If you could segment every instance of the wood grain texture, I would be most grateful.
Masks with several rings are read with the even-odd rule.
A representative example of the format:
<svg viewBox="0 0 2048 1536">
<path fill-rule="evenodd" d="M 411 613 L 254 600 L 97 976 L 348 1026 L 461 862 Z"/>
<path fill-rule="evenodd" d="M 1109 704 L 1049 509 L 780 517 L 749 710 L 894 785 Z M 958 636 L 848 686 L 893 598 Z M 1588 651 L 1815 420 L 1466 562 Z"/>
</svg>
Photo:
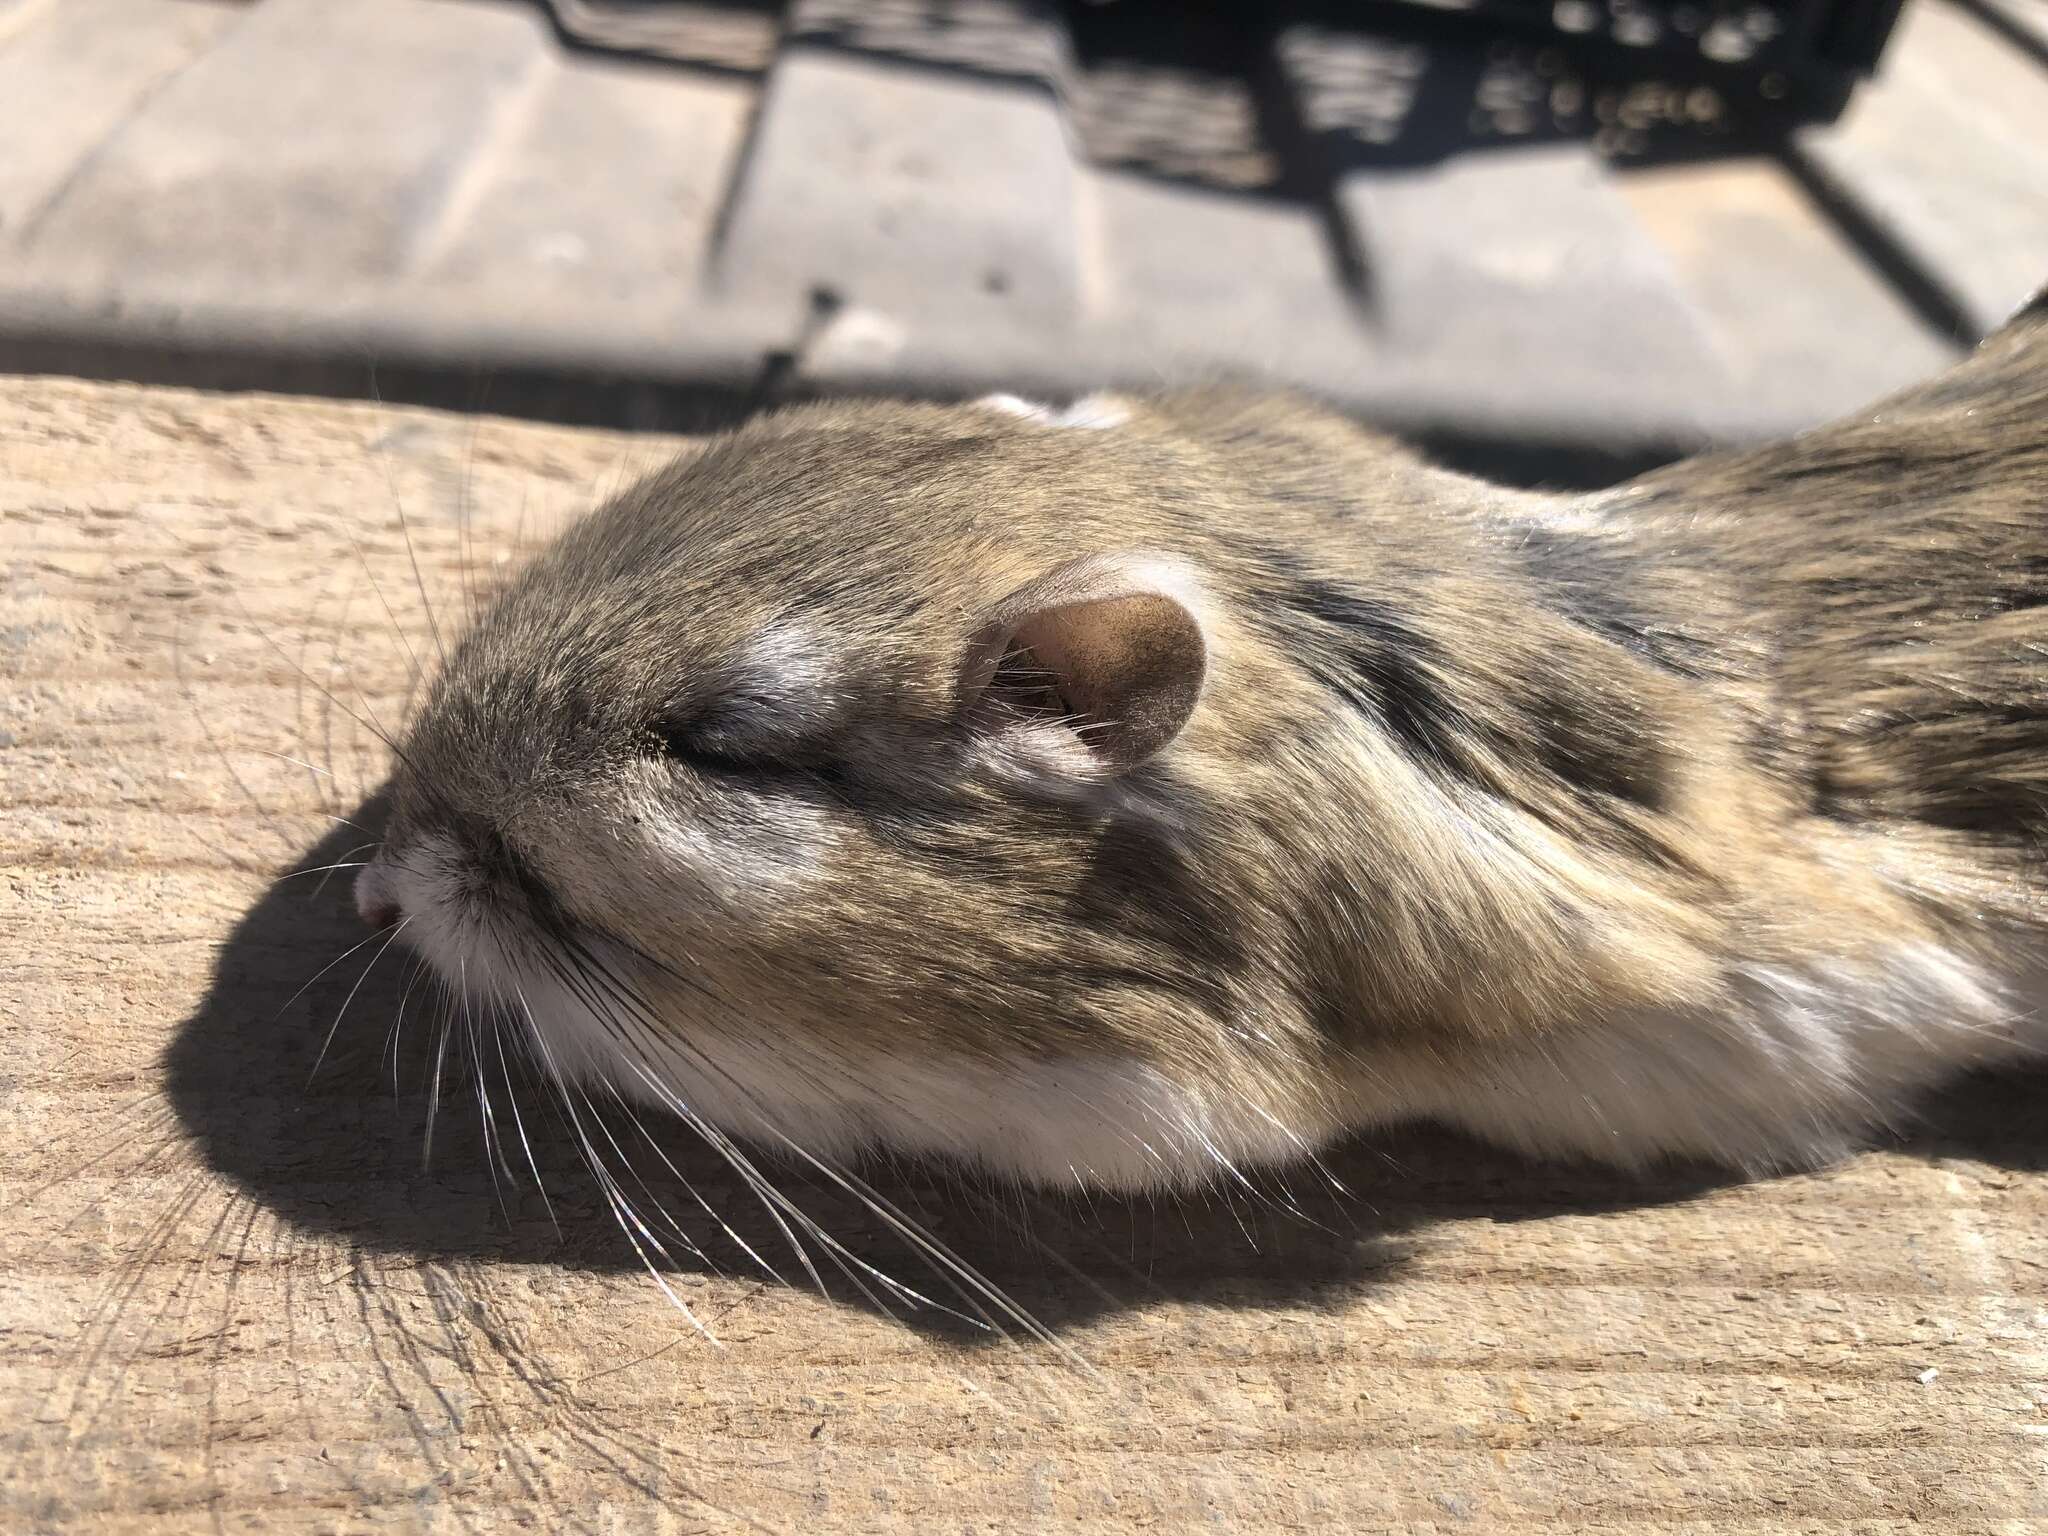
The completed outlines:
<svg viewBox="0 0 2048 1536">
<path fill-rule="evenodd" d="M 1820 1176 L 1741 1186 L 1678 1173 L 1648 1183 L 1527 1165 L 1426 1132 L 1345 1148 L 1329 1164 L 1349 1194 L 1294 1177 L 1295 1215 L 1277 1188 L 1189 1205 L 998 1198 L 914 1170 L 877 1173 L 882 1190 L 1054 1331 L 1073 1357 L 867 1297 L 817 1249 L 830 1296 L 821 1298 L 746 1187 L 671 1128 L 651 1127 L 673 1169 L 616 1125 L 635 1205 L 674 1212 L 663 1279 L 719 1340 L 708 1344 L 640 1265 L 561 1125 L 487 1051 L 484 1081 L 516 1174 L 489 1171 L 475 1076 L 452 1069 L 423 1171 L 432 1014 L 396 956 L 327 963 L 359 941 L 342 872 L 277 876 L 360 857 L 386 756 L 373 727 L 401 717 L 413 668 L 457 622 L 477 580 L 672 444 L 409 410 L 0 379 L 0 1399 L 0 1529 L 155 1533 L 232 1530 L 947 1531 L 2024 1531 L 2048 1521 L 2048 1097 L 2041 1077 L 1975 1084 L 1944 1097 L 1919 1136 Z M 857 1259 L 944 1300 L 944 1280 L 858 1203 L 790 1174 L 790 1191 Z"/>
</svg>

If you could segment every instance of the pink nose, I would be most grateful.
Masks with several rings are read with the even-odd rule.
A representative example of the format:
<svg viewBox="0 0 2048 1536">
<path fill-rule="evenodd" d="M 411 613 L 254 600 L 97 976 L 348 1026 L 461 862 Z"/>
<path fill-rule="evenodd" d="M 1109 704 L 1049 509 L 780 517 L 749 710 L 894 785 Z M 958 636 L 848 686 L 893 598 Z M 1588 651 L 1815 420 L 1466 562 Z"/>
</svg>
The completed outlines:
<svg viewBox="0 0 2048 1536">
<path fill-rule="evenodd" d="M 378 930 L 388 929 L 398 923 L 404 914 L 402 905 L 391 885 L 385 866 L 373 863 L 359 873 L 354 886 L 354 898 L 359 915 L 365 923 Z"/>
</svg>

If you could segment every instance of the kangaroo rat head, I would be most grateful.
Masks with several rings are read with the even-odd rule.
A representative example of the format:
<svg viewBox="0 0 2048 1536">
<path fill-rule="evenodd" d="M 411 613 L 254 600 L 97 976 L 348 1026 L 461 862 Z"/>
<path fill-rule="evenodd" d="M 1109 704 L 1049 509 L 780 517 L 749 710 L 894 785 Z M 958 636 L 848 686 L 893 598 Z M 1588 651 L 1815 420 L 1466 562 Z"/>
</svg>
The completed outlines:
<svg viewBox="0 0 2048 1536">
<path fill-rule="evenodd" d="M 404 930 L 447 979 L 499 1004 L 550 1071 L 665 1102 L 729 1130 L 835 1154 L 863 1144 L 948 1151 L 1027 1177 L 1135 1184 L 1164 1181 L 1324 1123 L 1298 1055 L 1283 1044 L 1301 1021 L 1259 1017 L 1236 982 L 1254 960 L 1238 913 L 1246 883 L 1206 863 L 1269 856 L 1248 827 L 1190 839 L 1200 781 L 1241 752 L 1227 694 L 1254 686 L 1253 644 L 1190 554 L 1211 515 L 1203 469 L 1164 435 L 1136 433 L 1122 454 L 1075 453 L 1074 433 L 999 409 L 869 406 L 799 410 L 758 422 L 650 479 L 572 529 L 525 571 L 457 648 L 403 743 L 385 849 L 358 886 L 365 914 Z"/>
<path fill-rule="evenodd" d="M 1887 881 L 1858 876 L 1853 833 L 1814 813 L 1800 721 L 1776 683 L 1777 597 L 1727 582 L 1680 543 L 1693 512 L 1624 530 L 1613 501 L 1566 507 L 1444 474 L 1299 403 L 1187 397 L 1135 405 L 1093 401 L 1059 418 L 1012 403 L 805 406 L 754 423 L 656 475 L 576 525 L 518 576 L 455 651 L 402 744 L 385 847 L 359 881 L 358 902 L 497 1015 L 554 1078 L 668 1106 L 699 1124 L 819 1157 L 870 1147 L 949 1153 L 1010 1177 L 1140 1188 L 1298 1156 L 1342 1129 L 1393 1115 L 1443 1114 L 1525 1145 L 1634 1157 L 1669 1149 L 1765 1160 L 1822 1146 L 1820 1093 L 1868 1087 L 1836 1061 L 1795 1083 L 1777 1023 L 1700 1024 L 1792 994 L 1825 955 L 1866 1023 L 1889 944 L 1938 943 L 1938 924 Z M 1920 1004 L 1978 1006 L 1986 995 L 1964 962 L 1917 972 Z M 1795 1032 L 1823 1014 L 1810 1000 L 1778 1010 Z"/>
</svg>

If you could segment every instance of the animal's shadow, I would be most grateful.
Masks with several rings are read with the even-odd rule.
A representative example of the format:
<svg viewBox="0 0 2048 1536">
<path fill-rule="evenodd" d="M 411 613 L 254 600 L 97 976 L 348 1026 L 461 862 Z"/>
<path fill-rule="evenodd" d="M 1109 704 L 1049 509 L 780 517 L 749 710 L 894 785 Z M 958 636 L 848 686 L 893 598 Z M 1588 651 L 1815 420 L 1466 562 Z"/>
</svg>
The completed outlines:
<svg viewBox="0 0 2048 1536">
<path fill-rule="evenodd" d="M 435 1056 L 429 1008 L 406 996 L 406 965 L 371 944 L 307 983 L 331 959 L 363 941 L 342 873 L 291 875 L 269 887 L 222 945 L 208 991 L 167 1050 L 168 1099 L 209 1166 L 296 1229 L 332 1235 L 363 1251 L 442 1261 L 475 1259 L 613 1272 L 642 1264 L 550 1096 L 528 1081 L 514 1054 L 486 1053 L 484 1074 L 505 1166 L 487 1156 L 476 1074 L 446 1061 L 430 1165 L 422 1161 Z M 1166 1298 L 1252 1308 L 1329 1304 L 1397 1273 L 1423 1229 L 1453 1219 L 1523 1220 L 1684 1200 L 1715 1185 L 1715 1173 L 1679 1168 L 1652 1177 L 1529 1164 L 1450 1134 L 1421 1131 L 1340 1146 L 1315 1169 L 1171 1201 L 996 1192 L 942 1169 L 911 1165 L 861 1169 L 874 1191 L 1036 1319 L 1056 1329 Z M 671 1212 L 680 1232 L 650 1227 L 684 1279 L 710 1271 L 759 1275 L 747 1243 L 788 1283 L 811 1283 L 772 1218 L 735 1172 L 676 1121 L 611 1113 L 591 1134 L 641 1213 Z M 963 1299 L 899 1229 L 813 1172 L 768 1161 L 777 1182 L 844 1250 L 841 1268 L 815 1239 L 807 1245 L 835 1300 L 886 1309 L 915 1326 L 952 1333 L 961 1325 L 941 1310 L 907 1304 L 868 1277 L 877 1272 L 956 1307 Z M 1918 1148 L 2044 1167 L 2048 1097 L 2036 1079 L 1987 1081 L 1948 1093 Z M 309 850 L 296 868 L 310 872 L 342 860 L 361 835 L 344 826 Z M 372 829 L 382 817 L 374 800 L 351 818 Z"/>
</svg>

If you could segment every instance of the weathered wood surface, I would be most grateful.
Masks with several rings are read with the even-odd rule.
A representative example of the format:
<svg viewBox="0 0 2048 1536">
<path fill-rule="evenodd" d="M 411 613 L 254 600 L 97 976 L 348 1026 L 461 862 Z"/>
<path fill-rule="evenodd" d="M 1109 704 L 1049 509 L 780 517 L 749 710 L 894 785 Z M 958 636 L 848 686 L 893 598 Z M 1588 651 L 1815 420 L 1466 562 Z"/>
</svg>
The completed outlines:
<svg viewBox="0 0 2048 1536">
<path fill-rule="evenodd" d="M 1401 1529 L 2021 1532 L 2048 1518 L 2048 1142 L 2041 1078 L 1954 1093 L 1920 1137 L 1821 1176 L 1736 1187 L 1674 1176 L 1649 1184 L 1528 1167 L 1450 1138 L 1409 1134 L 1335 1156 L 1348 1199 L 1293 1182 L 1313 1223 L 1243 1198 L 1190 1207 L 995 1200 L 896 1174 L 883 1187 L 1052 1329 L 1079 1360 L 877 1308 L 841 1277 L 821 1299 L 736 1182 L 675 1139 L 678 1168 L 629 1191 L 673 1210 L 707 1255 L 676 1254 L 669 1283 L 721 1343 L 706 1344 L 636 1261 L 562 1132 L 524 1098 L 545 1192 L 487 1174 L 473 1080 L 456 1080 L 441 1111 L 432 1171 L 420 1171 L 429 1035 L 418 1000 L 387 1056 L 405 968 L 389 956 L 360 985 L 318 1074 L 310 1069 L 369 952 L 301 985 L 359 938 L 340 877 L 276 875 L 348 859 L 385 758 L 365 720 L 400 715 L 413 654 L 434 655 L 399 509 L 444 627 L 459 619 L 465 586 L 666 444 L 423 412 L 0 379 L 0 1527 L 10 1531 L 427 1530 L 920 1531 Z M 813 1187 L 800 1198 L 855 1254 L 928 1291 L 939 1283 L 857 1210 Z M 760 1274 L 683 1191 L 683 1176 L 789 1283 Z"/>
</svg>

